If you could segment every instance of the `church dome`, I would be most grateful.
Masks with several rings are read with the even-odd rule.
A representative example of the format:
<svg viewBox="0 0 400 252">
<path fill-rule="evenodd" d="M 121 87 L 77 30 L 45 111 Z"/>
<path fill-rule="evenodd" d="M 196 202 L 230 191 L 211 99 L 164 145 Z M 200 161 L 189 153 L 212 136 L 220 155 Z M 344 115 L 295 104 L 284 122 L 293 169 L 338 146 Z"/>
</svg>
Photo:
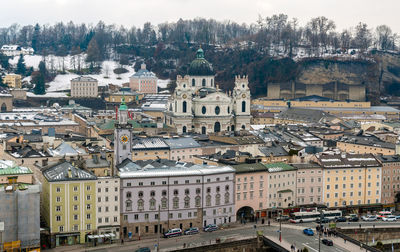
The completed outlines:
<svg viewBox="0 0 400 252">
<path fill-rule="evenodd" d="M 188 73 L 190 76 L 210 76 L 215 74 L 211 65 L 204 57 L 204 51 L 200 48 L 199 48 L 196 53 L 196 59 L 194 59 L 191 63 L 189 68 Z"/>
</svg>

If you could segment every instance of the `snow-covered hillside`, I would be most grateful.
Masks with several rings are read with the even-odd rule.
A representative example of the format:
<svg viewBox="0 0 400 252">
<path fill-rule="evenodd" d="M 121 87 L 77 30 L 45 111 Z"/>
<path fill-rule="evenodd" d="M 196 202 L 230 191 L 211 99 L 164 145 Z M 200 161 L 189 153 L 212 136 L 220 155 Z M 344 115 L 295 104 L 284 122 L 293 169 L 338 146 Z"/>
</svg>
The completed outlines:
<svg viewBox="0 0 400 252">
<path fill-rule="evenodd" d="M 47 69 L 54 69 L 58 71 L 66 70 L 68 74 L 58 74 L 52 82 L 45 84 L 49 86 L 46 91 L 49 92 L 56 92 L 65 91 L 70 89 L 70 80 L 79 76 L 79 75 L 67 71 L 76 69 L 78 65 L 85 68 L 86 64 L 84 60 L 86 56 L 85 54 L 62 57 L 51 55 L 45 57 L 38 55 L 25 55 L 24 57 L 25 63 L 27 67 L 32 67 L 37 71 L 40 61 L 45 60 Z M 104 86 L 111 84 L 122 86 L 122 84 L 129 82 L 129 77 L 135 73 L 133 66 L 134 65 L 122 66 L 129 71 L 123 74 L 115 74 L 113 70 L 121 66 L 117 62 L 113 61 L 104 61 L 101 66 L 102 68 L 100 74 L 93 74 L 88 75 L 98 80 L 100 86 Z M 168 85 L 169 80 L 158 80 L 158 87 L 164 88 Z M 15 65 L 17 64 L 19 56 L 17 56 L 9 60 L 9 64 Z M 30 81 L 30 77 L 23 79 L 29 81 Z"/>
</svg>

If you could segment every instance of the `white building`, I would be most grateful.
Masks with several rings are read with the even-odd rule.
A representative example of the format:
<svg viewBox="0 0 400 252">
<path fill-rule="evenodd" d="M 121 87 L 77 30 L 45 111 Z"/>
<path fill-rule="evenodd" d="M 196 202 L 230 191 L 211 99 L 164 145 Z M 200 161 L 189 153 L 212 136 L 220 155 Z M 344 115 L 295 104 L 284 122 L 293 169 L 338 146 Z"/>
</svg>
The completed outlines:
<svg viewBox="0 0 400 252">
<path fill-rule="evenodd" d="M 116 177 L 99 177 L 96 183 L 97 197 L 97 207 L 96 211 L 97 219 L 96 223 L 98 230 L 98 234 L 107 234 L 112 233 L 116 235 L 115 238 L 119 239 L 120 227 L 120 179 Z"/>
<path fill-rule="evenodd" d="M 30 47 L 25 48 L 17 45 L 3 45 L 0 50 L 1 50 L 1 52 L 7 56 L 8 56 L 12 57 L 22 55 L 33 55 L 34 51 L 34 49 Z"/>
<path fill-rule="evenodd" d="M 190 132 L 205 134 L 214 132 L 237 131 L 250 128 L 250 93 L 247 76 L 236 76 L 234 90 L 228 94 L 221 91 L 216 84 L 214 80 L 214 72 L 210 63 L 205 59 L 203 50 L 199 49 L 196 55 L 196 59 L 192 61 L 187 75 L 183 77 L 178 75 L 176 80 L 177 86 L 173 94 L 169 100 L 167 114 L 165 118 L 165 123 L 170 126 L 175 127 L 180 134 Z"/>
<path fill-rule="evenodd" d="M 119 175 L 121 179 L 121 227 L 123 236 L 143 236 L 174 228 L 186 229 L 190 227 L 196 227 L 200 228 L 209 224 L 221 225 L 236 221 L 236 215 L 234 197 L 234 182 L 235 170 L 228 166 L 221 167 L 202 165 L 165 160 L 132 161 L 127 159 L 117 166 Z M 158 207 L 160 207 L 160 229 L 158 229 Z"/>
<path fill-rule="evenodd" d="M 81 76 L 71 80 L 71 97 L 97 97 L 98 95 L 98 81 L 95 79 L 91 77 L 87 76 Z"/>
</svg>

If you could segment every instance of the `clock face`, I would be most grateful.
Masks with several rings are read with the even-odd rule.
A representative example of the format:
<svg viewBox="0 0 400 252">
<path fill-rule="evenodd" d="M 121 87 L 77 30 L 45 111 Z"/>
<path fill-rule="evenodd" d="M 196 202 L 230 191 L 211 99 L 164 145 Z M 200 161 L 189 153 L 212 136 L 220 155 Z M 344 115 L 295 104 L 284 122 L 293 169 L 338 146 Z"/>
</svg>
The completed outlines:
<svg viewBox="0 0 400 252">
<path fill-rule="evenodd" d="M 126 135 L 122 135 L 120 138 L 121 143 L 125 144 L 129 141 L 129 137 Z"/>
<path fill-rule="evenodd" d="M 242 98 L 246 98 L 246 95 L 244 94 L 242 94 Z"/>
<path fill-rule="evenodd" d="M 185 94 L 183 94 L 182 98 L 185 99 L 187 98 L 187 95 Z"/>
</svg>

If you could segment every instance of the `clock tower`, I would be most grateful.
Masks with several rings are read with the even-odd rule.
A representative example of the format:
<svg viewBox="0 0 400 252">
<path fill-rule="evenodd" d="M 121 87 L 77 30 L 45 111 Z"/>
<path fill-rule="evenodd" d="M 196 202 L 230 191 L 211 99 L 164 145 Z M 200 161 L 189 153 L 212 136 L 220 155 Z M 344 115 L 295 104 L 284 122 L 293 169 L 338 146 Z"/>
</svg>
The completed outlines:
<svg viewBox="0 0 400 252">
<path fill-rule="evenodd" d="M 125 98 L 123 97 L 119 108 L 117 117 L 118 121 L 116 122 L 114 134 L 114 166 L 116 166 L 123 162 L 126 159 L 132 159 L 132 125 L 128 121 L 128 109 L 125 103 Z"/>
</svg>

